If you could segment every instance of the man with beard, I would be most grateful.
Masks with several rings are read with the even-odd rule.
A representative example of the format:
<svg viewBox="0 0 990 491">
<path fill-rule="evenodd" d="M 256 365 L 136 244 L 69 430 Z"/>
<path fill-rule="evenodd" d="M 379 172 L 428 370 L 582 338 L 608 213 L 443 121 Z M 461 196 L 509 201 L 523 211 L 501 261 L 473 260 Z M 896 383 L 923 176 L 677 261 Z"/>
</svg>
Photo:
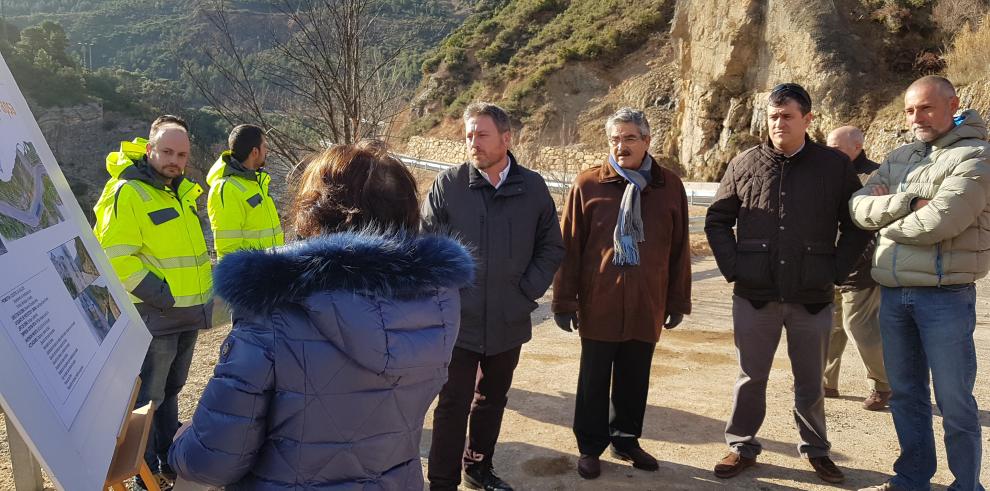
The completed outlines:
<svg viewBox="0 0 990 491">
<path fill-rule="evenodd" d="M 268 141 L 263 129 L 255 125 L 244 124 L 234 127 L 228 138 L 228 149 L 221 154 L 207 175 L 207 182 L 210 186 L 207 209 L 214 234 L 215 247 L 218 261 L 227 254 L 242 249 L 266 249 L 284 244 L 284 236 L 275 202 L 269 192 L 270 174 L 263 169 L 268 152 Z"/>
<path fill-rule="evenodd" d="M 928 489 L 937 466 L 930 391 L 931 379 L 944 427 L 948 466 L 955 478 L 950 490 L 981 491 L 982 440 L 979 410 L 973 393 L 977 369 L 974 336 L 976 321 L 976 280 L 985 277 L 990 266 L 990 235 L 986 232 L 990 221 L 990 152 L 986 124 L 977 111 L 970 109 L 956 115 L 960 102 L 951 83 L 942 77 L 926 76 L 911 83 L 904 96 L 905 117 L 917 140 L 894 150 L 850 202 L 856 225 L 880 232 L 871 274 L 881 286 L 880 328 L 886 369 L 893 393 L 890 404 L 901 452 L 893 467 L 895 476 L 887 482 L 866 490 L 888 491 Z"/>
<path fill-rule="evenodd" d="M 478 267 L 475 285 L 462 291 L 460 330 L 449 367 L 448 380 L 441 391 L 434 415 L 428 474 L 431 490 L 456 490 L 463 470 L 466 485 L 473 489 L 506 491 L 513 488 L 495 474 L 492 459 L 514 370 L 518 362 L 522 345 L 531 338 L 532 324 L 530 315 L 549 286 L 563 255 L 563 246 L 554 202 L 542 177 L 521 165 L 509 150 L 512 134 L 508 114 L 496 105 L 480 102 L 469 105 L 464 111 L 465 139 L 470 160 L 439 175 L 425 200 L 423 214 L 424 230 L 451 233 L 475 252 Z M 465 435 L 469 427 L 469 442 L 465 449 Z"/>
<path fill-rule="evenodd" d="M 157 474 L 160 481 L 169 486 L 176 474 L 168 466 L 168 451 L 178 427 L 178 396 L 187 378 L 199 330 L 210 327 L 212 312 L 212 287 L 211 264 L 195 201 L 203 192 L 202 187 L 184 176 L 190 153 L 188 128 L 184 120 L 175 116 L 161 116 L 152 124 L 149 138 L 120 143 L 120 150 L 109 154 L 106 160 L 107 170 L 111 175 L 94 210 L 96 218 L 95 234 L 153 337 L 140 371 L 141 383 L 135 407 L 140 407 L 151 401 L 155 404 L 155 413 L 144 458 L 151 472 Z M 144 483 L 138 479 L 137 484 L 143 488 Z"/>
</svg>

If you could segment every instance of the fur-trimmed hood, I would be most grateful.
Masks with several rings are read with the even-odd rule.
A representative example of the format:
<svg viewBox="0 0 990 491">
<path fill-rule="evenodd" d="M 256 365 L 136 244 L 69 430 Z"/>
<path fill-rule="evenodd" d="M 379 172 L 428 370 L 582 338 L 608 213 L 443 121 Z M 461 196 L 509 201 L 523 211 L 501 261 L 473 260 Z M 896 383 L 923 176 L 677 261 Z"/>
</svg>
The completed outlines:
<svg viewBox="0 0 990 491">
<path fill-rule="evenodd" d="M 262 313 L 284 302 L 298 302 L 315 293 L 342 290 L 397 299 L 410 299 L 429 295 L 437 288 L 459 289 L 473 283 L 475 266 L 472 256 L 459 242 L 450 238 L 434 235 L 413 235 L 405 233 L 378 233 L 371 231 L 337 233 L 315 237 L 271 250 L 244 250 L 229 254 L 214 268 L 214 292 L 238 310 Z"/>
</svg>

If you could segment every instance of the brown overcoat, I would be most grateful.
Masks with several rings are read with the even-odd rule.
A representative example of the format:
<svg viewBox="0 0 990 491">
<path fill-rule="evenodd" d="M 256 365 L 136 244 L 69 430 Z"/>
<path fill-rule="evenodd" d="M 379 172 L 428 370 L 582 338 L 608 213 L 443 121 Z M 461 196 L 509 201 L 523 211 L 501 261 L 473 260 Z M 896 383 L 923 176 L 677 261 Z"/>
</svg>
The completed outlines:
<svg viewBox="0 0 990 491">
<path fill-rule="evenodd" d="M 682 182 L 674 173 L 654 163 L 649 184 L 641 193 L 641 207 L 646 241 L 639 244 L 640 264 L 636 266 L 617 266 L 613 264 L 613 235 L 626 182 L 607 162 L 579 173 L 570 190 L 564 210 L 561 225 L 566 255 L 554 279 L 552 309 L 554 313 L 578 312 L 581 337 L 599 341 L 616 342 L 631 340 L 657 343 L 666 313 L 690 314 L 691 275 L 687 201 Z"/>
</svg>

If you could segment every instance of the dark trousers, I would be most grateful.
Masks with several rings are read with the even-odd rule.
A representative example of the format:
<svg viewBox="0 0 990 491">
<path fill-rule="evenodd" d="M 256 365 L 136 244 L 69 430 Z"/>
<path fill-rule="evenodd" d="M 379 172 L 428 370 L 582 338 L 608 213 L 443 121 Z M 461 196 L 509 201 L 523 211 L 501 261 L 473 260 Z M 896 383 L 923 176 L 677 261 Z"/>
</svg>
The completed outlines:
<svg viewBox="0 0 990 491">
<path fill-rule="evenodd" d="M 460 482 L 462 466 L 480 464 L 491 465 L 495 445 L 498 437 L 512 377 L 520 356 L 521 347 L 490 356 L 454 347 L 448 371 L 448 378 L 439 395 L 439 401 L 434 413 L 432 438 L 428 466 L 428 476 L 431 490 L 455 490 Z M 465 437 L 471 420 L 467 448 L 465 448 Z"/>
<path fill-rule="evenodd" d="M 641 435 L 649 387 L 651 365 L 655 344 L 632 340 L 621 342 L 603 342 L 581 338 L 582 348 L 573 428 L 581 454 L 599 456 L 610 443 L 618 450 L 625 451 L 638 446 L 638 440 Z"/>
<path fill-rule="evenodd" d="M 142 407 L 150 401 L 154 403 L 155 411 L 145 454 L 145 459 L 152 473 L 157 473 L 168 463 L 168 452 L 173 438 L 179 427 L 178 416 L 178 396 L 187 379 L 199 330 L 192 330 L 184 332 L 153 337 L 140 372 L 141 382 L 135 407 Z"/>
</svg>

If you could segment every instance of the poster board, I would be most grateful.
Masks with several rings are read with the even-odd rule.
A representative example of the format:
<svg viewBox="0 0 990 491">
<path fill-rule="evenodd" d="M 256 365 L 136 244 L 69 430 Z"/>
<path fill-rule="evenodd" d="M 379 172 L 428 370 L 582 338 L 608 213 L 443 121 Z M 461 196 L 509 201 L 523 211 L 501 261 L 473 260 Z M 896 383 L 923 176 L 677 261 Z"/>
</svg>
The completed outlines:
<svg viewBox="0 0 990 491">
<path fill-rule="evenodd" d="M 112 269 L 7 66 L 0 55 L 0 275 L 0 404 L 59 489 L 102 489 L 121 424 L 129 412 L 128 401 L 151 337 Z"/>
</svg>

